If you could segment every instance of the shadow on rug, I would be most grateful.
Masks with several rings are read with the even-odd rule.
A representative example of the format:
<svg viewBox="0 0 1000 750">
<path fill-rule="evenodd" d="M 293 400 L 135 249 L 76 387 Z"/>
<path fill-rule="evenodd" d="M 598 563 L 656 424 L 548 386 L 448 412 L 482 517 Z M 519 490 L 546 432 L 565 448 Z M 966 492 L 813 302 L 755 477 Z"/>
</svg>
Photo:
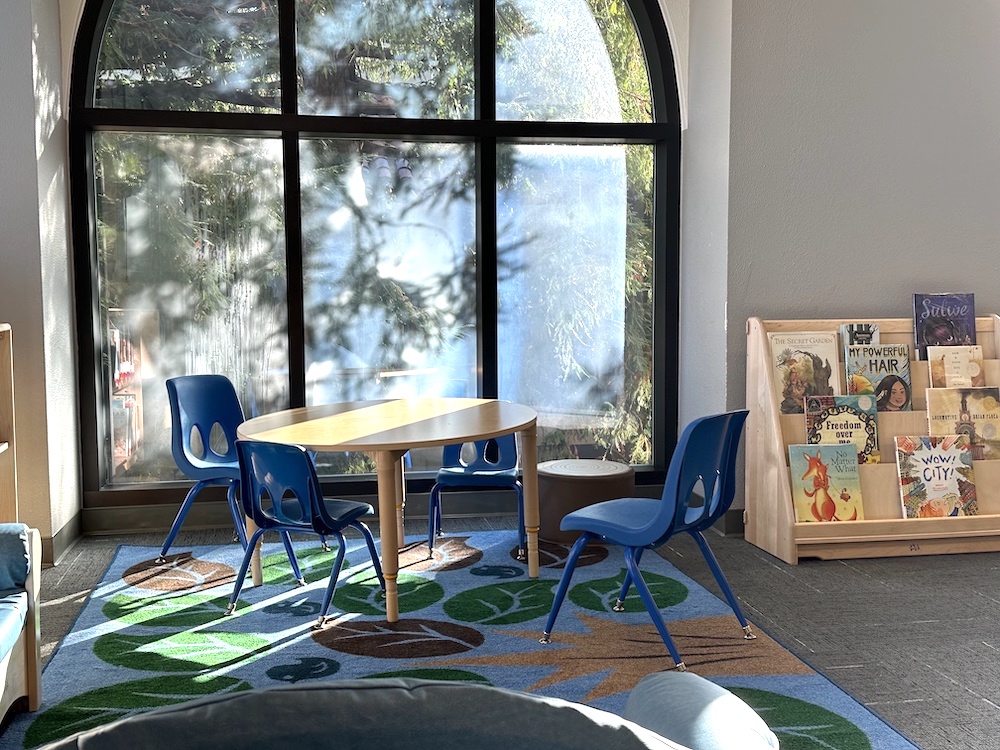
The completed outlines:
<svg viewBox="0 0 1000 750">
<path fill-rule="evenodd" d="M 123 545 L 43 673 L 43 705 L 39 713 L 19 716 L 0 738 L 0 748 L 29 748 L 135 713 L 204 696 L 301 681 L 393 676 L 472 681 L 578 701 L 620 714 L 630 689 L 645 675 L 673 665 L 634 588 L 622 613 L 611 611 L 625 573 L 621 549 L 590 546 L 582 558 L 548 646 L 538 643 L 569 547 L 542 542 L 540 578 L 528 579 L 525 566 L 515 559 L 510 532 L 486 532 L 443 538 L 428 561 L 424 543 L 401 551 L 398 623 L 385 622 L 383 600 L 361 540 L 349 540 L 350 548 L 326 628 L 313 629 L 334 554 L 300 542 L 296 552 L 308 585 L 297 587 L 280 543 L 264 545 L 264 585 L 244 588 L 235 615 L 224 616 L 241 555 L 238 546 L 201 547 L 170 556 L 165 564 L 156 564 L 157 549 Z M 758 629 L 756 641 L 745 641 L 736 618 L 722 601 L 655 554 L 642 559 L 647 580 L 689 670 L 732 689 L 759 712 L 787 749 L 910 750 L 914 745 Z"/>
</svg>

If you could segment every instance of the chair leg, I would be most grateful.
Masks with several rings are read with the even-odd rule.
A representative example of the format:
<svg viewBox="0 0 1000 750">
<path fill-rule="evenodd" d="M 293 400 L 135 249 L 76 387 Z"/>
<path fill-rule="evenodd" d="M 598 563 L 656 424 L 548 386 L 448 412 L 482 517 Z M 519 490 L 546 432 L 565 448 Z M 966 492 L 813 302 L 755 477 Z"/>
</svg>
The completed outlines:
<svg viewBox="0 0 1000 750">
<path fill-rule="evenodd" d="M 441 525 L 440 506 L 440 489 L 439 485 L 435 484 L 430 491 L 428 503 L 428 535 L 427 539 L 428 551 L 428 560 L 433 556 L 433 550 L 435 538 L 440 532 Z"/>
<path fill-rule="evenodd" d="M 385 592 L 385 582 L 379 555 L 371 532 L 367 525 L 360 521 L 355 521 L 349 525 L 360 532 L 363 536 L 366 542 L 372 561 L 375 572 L 380 584 L 381 589 Z"/>
<path fill-rule="evenodd" d="M 314 630 L 321 628 L 325 625 L 327 613 L 331 604 L 335 589 L 343 563 L 346 547 L 345 540 L 341 532 L 335 532 L 339 544 L 336 557 L 329 581 L 322 601 L 321 610 L 317 621 L 314 626 Z"/>
<path fill-rule="evenodd" d="M 282 540 L 293 574 L 299 586 L 305 586 L 306 583 L 301 573 L 290 537 L 289 533 L 282 530 L 279 534 Z"/>
<path fill-rule="evenodd" d="M 208 480 L 201 480 L 194 485 L 189 491 L 181 505 L 177 513 L 166 538 L 162 546 L 160 554 L 156 561 L 159 563 L 165 562 L 165 557 L 168 551 L 180 529 L 193 502 L 198 493 L 208 484 Z"/>
<path fill-rule="evenodd" d="M 239 483 L 236 479 L 229 483 L 229 487 L 227 491 L 227 498 L 234 524 L 236 537 L 243 549 L 246 549 L 247 541 L 245 523 L 245 517 L 239 501 Z"/>
<path fill-rule="evenodd" d="M 242 562 L 235 581 L 234 590 L 231 596 L 229 605 L 224 614 L 231 615 L 235 610 L 239 595 L 242 589 L 245 578 L 253 555 L 253 551 L 257 543 L 265 529 L 257 529 L 253 534 L 248 541 L 248 545 L 245 550 Z"/>
<path fill-rule="evenodd" d="M 729 585 L 717 560 L 702 532 L 698 531 L 690 531 L 691 536 L 695 539 L 706 561 L 725 597 L 743 629 L 744 638 L 748 640 L 757 639 L 751 627 L 747 621 L 737 600 Z"/>
<path fill-rule="evenodd" d="M 583 532 L 572 548 L 567 558 L 562 576 L 560 580 L 550 612 L 540 643 L 547 644 L 551 642 L 551 632 L 568 589 L 578 558 L 586 546 L 595 536 L 588 532 Z"/>
<path fill-rule="evenodd" d="M 625 608 L 624 603 L 632 583 L 632 576 L 627 567 L 621 590 L 618 598 L 612 609 L 617 612 L 624 612 Z M 638 566 L 645 548 L 636 548 L 635 557 L 636 565 Z"/>
<path fill-rule="evenodd" d="M 657 605 L 650 591 L 639 570 L 636 557 L 641 557 L 641 548 L 626 547 L 625 552 L 625 559 L 626 565 L 639 594 L 646 607 L 649 614 L 670 654 L 674 661 L 674 667 L 680 671 L 686 671 L 686 667 L 681 659 L 678 651 L 671 637 Z"/>
</svg>

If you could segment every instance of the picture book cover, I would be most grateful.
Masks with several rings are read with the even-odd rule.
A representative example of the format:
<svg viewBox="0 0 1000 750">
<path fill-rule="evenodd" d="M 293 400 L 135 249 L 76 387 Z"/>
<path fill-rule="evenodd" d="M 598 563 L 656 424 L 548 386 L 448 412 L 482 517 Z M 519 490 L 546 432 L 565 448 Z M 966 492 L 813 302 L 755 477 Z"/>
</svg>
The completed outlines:
<svg viewBox="0 0 1000 750">
<path fill-rule="evenodd" d="M 797 522 L 818 522 L 863 520 L 864 516 L 857 456 L 854 446 L 849 444 L 823 445 L 803 444 L 789 446 L 789 469 L 795 518 Z"/>
<path fill-rule="evenodd" d="M 769 332 L 768 336 L 771 352 L 772 373 L 780 414 L 791 414 L 804 413 L 804 400 L 806 396 L 842 394 L 839 375 L 840 371 L 838 352 L 838 333 L 832 332 Z"/>
<path fill-rule="evenodd" d="M 850 395 L 871 395 L 875 397 L 877 411 L 912 411 L 910 360 L 910 346 L 906 344 L 881 344 L 877 345 L 849 345 L 845 353 L 846 392 Z"/>
<path fill-rule="evenodd" d="M 934 388 L 949 387 L 982 387 L 986 385 L 982 346 L 976 345 L 972 346 L 927 346 L 927 354 L 930 386 Z"/>
<path fill-rule="evenodd" d="M 963 435 L 968 437 L 972 458 L 976 460 L 1000 458 L 1000 387 L 979 387 L 975 388 L 930 388 L 926 390 L 927 406 L 928 434 L 932 436 Z"/>
<path fill-rule="evenodd" d="M 927 346 L 967 346 L 976 344 L 974 293 L 913 293 L 914 337 L 917 360 L 927 360 Z"/>
<path fill-rule="evenodd" d="M 935 518 L 978 514 L 978 508 L 972 457 L 968 437 L 964 435 L 942 436 L 895 436 L 900 493 L 904 518 Z"/>
<path fill-rule="evenodd" d="M 879 459 L 879 450 L 876 403 L 873 395 L 836 395 L 832 396 L 812 396 L 805 399 L 806 437 L 808 444 L 852 444 L 856 448 L 858 463 L 877 463 Z"/>
<path fill-rule="evenodd" d="M 840 323 L 840 338 L 842 350 L 851 345 L 865 344 L 870 345 L 879 344 L 879 327 L 877 323 L 863 322 Z"/>
</svg>

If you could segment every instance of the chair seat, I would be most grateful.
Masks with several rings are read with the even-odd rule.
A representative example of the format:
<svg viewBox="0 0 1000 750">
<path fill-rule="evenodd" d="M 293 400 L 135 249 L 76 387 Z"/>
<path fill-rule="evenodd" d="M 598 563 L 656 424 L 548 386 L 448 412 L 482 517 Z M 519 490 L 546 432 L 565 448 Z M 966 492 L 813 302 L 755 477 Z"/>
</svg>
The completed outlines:
<svg viewBox="0 0 1000 750">
<path fill-rule="evenodd" d="M 610 536 L 617 544 L 625 536 L 630 536 L 650 526 L 660 511 L 662 501 L 658 499 L 629 497 L 599 502 L 572 512 L 564 516 L 560 524 L 560 531 L 587 531 L 599 536 Z M 638 544 L 652 543 L 658 536 L 654 530 L 649 542 L 638 542 Z M 636 542 L 624 542 L 632 545 Z"/>
<path fill-rule="evenodd" d="M 504 470 L 491 470 L 471 471 L 463 467 L 446 467 L 439 470 L 436 480 L 438 484 L 449 488 L 460 487 L 513 486 L 517 481 L 518 477 L 516 468 Z"/>
<path fill-rule="evenodd" d="M 238 461 L 215 462 L 211 461 L 207 461 L 194 456 L 188 458 L 190 465 L 188 472 L 191 478 L 198 479 L 213 478 L 224 479 L 239 480 L 239 466 Z"/>
<path fill-rule="evenodd" d="M 365 516 L 374 514 L 374 509 L 369 503 L 333 498 L 323 497 L 323 503 L 330 518 L 336 522 L 340 527 Z"/>
<path fill-rule="evenodd" d="M 313 527 L 320 533 L 331 533 L 357 519 L 374 513 L 373 507 L 367 503 L 324 497 L 322 500 L 327 513 L 334 524 L 325 524 L 317 517 L 313 519 Z M 292 497 L 282 501 L 282 512 L 285 517 L 300 523 L 308 524 L 311 520 L 303 518 L 300 502 Z"/>
</svg>

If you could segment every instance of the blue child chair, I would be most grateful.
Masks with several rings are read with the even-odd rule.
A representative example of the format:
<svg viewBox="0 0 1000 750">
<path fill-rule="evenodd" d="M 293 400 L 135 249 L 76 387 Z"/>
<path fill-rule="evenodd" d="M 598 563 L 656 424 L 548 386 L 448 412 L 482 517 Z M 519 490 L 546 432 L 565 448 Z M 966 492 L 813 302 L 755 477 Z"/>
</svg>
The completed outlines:
<svg viewBox="0 0 1000 750">
<path fill-rule="evenodd" d="M 443 491 L 474 490 L 485 488 L 508 488 L 517 491 L 518 507 L 518 559 L 525 560 L 526 551 L 526 534 L 524 520 L 523 488 L 518 478 L 518 455 L 515 435 L 511 433 L 494 438 L 482 440 L 469 444 L 456 444 L 447 446 L 443 449 L 442 466 L 430 491 L 428 513 L 428 557 L 432 556 L 435 537 L 441 533 L 441 496 Z M 474 456 L 463 456 L 464 445 L 472 446 L 475 452 Z"/>
<path fill-rule="evenodd" d="M 292 532 L 314 533 L 325 539 L 330 536 L 336 537 L 339 546 L 316 626 L 321 627 L 324 623 L 344 559 L 346 548 L 343 532 L 348 527 L 360 532 L 365 539 L 376 575 L 384 592 L 385 584 L 379 557 L 371 531 L 360 519 L 374 513 L 369 503 L 323 497 L 313 461 L 304 447 L 287 444 L 240 440 L 236 443 L 241 475 L 241 497 L 245 514 L 258 526 L 249 539 L 226 614 L 234 612 L 250 563 L 254 548 L 264 532 L 271 530 L 280 531 L 295 578 L 304 583 L 288 534 Z"/>
<path fill-rule="evenodd" d="M 245 547 L 246 539 L 243 515 L 238 503 L 239 469 L 235 446 L 237 428 L 244 420 L 243 410 L 231 381 L 223 375 L 207 374 L 175 377 L 167 380 L 166 385 L 171 415 L 171 449 L 176 464 L 185 476 L 196 481 L 182 502 L 163 545 L 158 560 L 162 562 L 181 527 L 196 497 L 204 487 L 211 485 L 228 485 L 227 497 L 237 537 Z"/>
<path fill-rule="evenodd" d="M 568 589 L 578 558 L 587 544 L 592 541 L 621 545 L 625 548 L 626 575 L 614 610 L 624 611 L 623 601 L 633 583 L 678 669 L 684 672 L 685 666 L 671 637 L 657 605 L 638 567 L 644 550 L 661 546 L 677 533 L 686 532 L 694 538 L 743 630 L 745 639 L 751 640 L 756 638 L 703 534 L 730 506 L 735 496 L 735 468 L 738 446 L 748 411 L 740 410 L 700 418 L 691 422 L 682 433 L 670 462 L 661 499 L 629 497 L 600 502 L 565 515 L 560 525 L 562 531 L 582 531 L 568 556 L 541 642 L 548 643 L 560 608 Z M 693 494 L 700 484 L 703 492 L 703 499 Z"/>
</svg>

